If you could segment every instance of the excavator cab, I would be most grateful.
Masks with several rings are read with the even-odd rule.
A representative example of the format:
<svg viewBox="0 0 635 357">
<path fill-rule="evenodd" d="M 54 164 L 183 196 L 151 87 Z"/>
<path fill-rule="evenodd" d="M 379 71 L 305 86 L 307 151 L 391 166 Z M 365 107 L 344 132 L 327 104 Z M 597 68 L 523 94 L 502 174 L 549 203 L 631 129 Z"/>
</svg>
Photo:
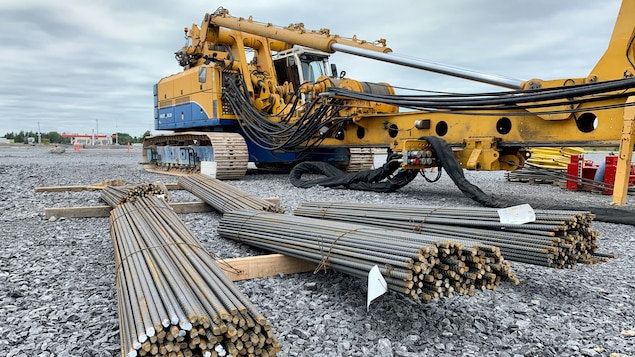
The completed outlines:
<svg viewBox="0 0 635 357">
<path fill-rule="evenodd" d="M 328 62 L 329 54 L 327 53 L 299 46 L 295 46 L 289 50 L 281 51 L 273 55 L 273 59 L 278 83 L 282 83 L 287 82 L 292 83 L 294 88 L 299 88 L 301 84 L 308 82 L 312 84 L 321 76 L 332 76 L 331 69 Z"/>
</svg>

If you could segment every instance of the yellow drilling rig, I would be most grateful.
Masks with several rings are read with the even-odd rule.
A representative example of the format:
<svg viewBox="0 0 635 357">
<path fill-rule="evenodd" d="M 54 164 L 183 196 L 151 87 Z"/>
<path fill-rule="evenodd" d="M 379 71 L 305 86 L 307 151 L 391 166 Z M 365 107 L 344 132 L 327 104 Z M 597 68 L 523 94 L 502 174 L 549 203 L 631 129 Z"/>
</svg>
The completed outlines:
<svg viewBox="0 0 635 357">
<path fill-rule="evenodd" d="M 531 147 L 575 146 L 580 147 L 620 147 L 618 170 L 613 199 L 616 203 L 625 203 L 633 144 L 633 122 L 635 118 L 635 0 L 623 0 L 607 50 L 590 73 L 585 77 L 550 80 L 518 80 L 394 55 L 384 39 L 373 42 L 331 34 L 329 29 L 310 30 L 299 24 L 282 27 L 230 15 L 224 7 L 205 16 L 201 24 L 185 28 L 186 44 L 175 55 L 183 71 L 160 80 L 154 87 L 155 129 L 172 132 L 145 138 L 143 155 L 147 163 L 166 169 L 199 169 L 202 162 L 215 162 L 217 178 L 239 179 L 245 174 L 248 161 L 262 168 L 290 168 L 297 163 L 309 161 L 326 162 L 351 171 L 367 167 L 368 148 L 386 148 L 401 170 L 415 173 L 426 168 L 442 166 L 449 160 L 456 160 L 464 170 L 513 170 L 523 166 Z M 502 91 L 478 95 L 453 93 L 398 95 L 390 84 L 363 82 L 348 78 L 328 62 L 329 53 L 340 52 L 500 86 Z M 450 147 L 450 157 L 441 153 Z"/>
</svg>

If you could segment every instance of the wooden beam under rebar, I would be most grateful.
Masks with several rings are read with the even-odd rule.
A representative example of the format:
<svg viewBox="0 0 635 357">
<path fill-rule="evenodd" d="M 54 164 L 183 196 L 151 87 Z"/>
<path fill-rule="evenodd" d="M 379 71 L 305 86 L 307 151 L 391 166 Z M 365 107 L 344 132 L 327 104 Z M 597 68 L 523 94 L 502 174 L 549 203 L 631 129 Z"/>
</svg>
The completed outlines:
<svg viewBox="0 0 635 357">
<path fill-rule="evenodd" d="M 310 272 L 314 271 L 317 265 L 307 261 L 279 254 L 270 254 L 268 255 L 254 256 L 235 258 L 223 260 L 217 260 L 217 264 L 232 281 L 244 280 L 271 276 L 275 276 L 281 274 L 290 274 Z"/>
<path fill-rule="evenodd" d="M 91 191 L 100 190 L 107 186 L 118 186 L 123 185 L 123 180 L 113 180 L 89 185 L 81 185 L 59 186 L 43 186 L 35 187 L 35 192 L 68 192 Z M 169 190 L 178 190 L 183 189 L 176 183 L 165 183 L 166 188 Z"/>
<path fill-rule="evenodd" d="M 58 218 L 62 217 L 69 218 L 92 218 L 109 217 L 112 207 L 108 206 L 82 206 L 78 207 L 45 208 L 45 218 L 49 219 L 54 216 Z M 204 202 L 194 201 L 196 202 L 173 202 L 169 204 L 174 210 L 178 214 L 197 213 L 214 211 L 211 207 Z"/>
<path fill-rule="evenodd" d="M 77 207 L 65 207 L 45 208 L 44 212 L 46 220 L 52 217 L 79 218 L 99 218 L 108 217 L 112 207 L 108 206 L 81 206 Z M 174 210 L 178 214 L 199 213 L 216 211 L 206 203 L 201 201 L 194 201 L 192 202 L 173 202 L 169 204 Z M 281 203 L 279 197 L 269 197 L 263 199 L 279 207 Z"/>
</svg>

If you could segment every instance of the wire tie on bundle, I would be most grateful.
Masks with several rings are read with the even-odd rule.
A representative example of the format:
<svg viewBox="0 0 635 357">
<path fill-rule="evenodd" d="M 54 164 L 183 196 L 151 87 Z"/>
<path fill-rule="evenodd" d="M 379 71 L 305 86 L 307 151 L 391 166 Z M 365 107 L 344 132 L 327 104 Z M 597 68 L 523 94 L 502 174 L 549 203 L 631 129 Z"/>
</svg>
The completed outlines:
<svg viewBox="0 0 635 357">
<path fill-rule="evenodd" d="M 416 233 L 420 233 L 422 230 L 425 219 L 423 220 L 419 223 L 413 219 L 409 219 L 408 223 L 410 224 L 412 228 L 412 232 Z"/>
<path fill-rule="evenodd" d="M 331 255 L 333 247 L 337 243 L 339 239 L 345 236 L 350 233 L 358 231 L 365 231 L 369 227 L 359 227 L 354 229 L 347 231 L 341 234 L 330 244 L 328 252 L 325 256 L 323 253 L 323 239 L 321 236 L 319 240 L 320 252 L 322 256 L 320 262 L 312 274 L 317 274 L 320 270 L 324 269 L 325 273 L 329 265 L 328 259 Z M 374 228 L 370 230 L 375 230 Z"/>
<path fill-rule="evenodd" d="M 218 264 L 220 269 L 224 271 L 236 273 L 234 274 L 240 274 L 244 272 L 244 271 L 234 267 L 224 259 L 223 258 L 215 259 L 215 260 Z M 223 268 L 227 266 L 227 269 Z"/>
<path fill-rule="evenodd" d="M 328 259 L 329 254 L 330 256 L 330 249 L 329 252 L 325 257 L 324 253 L 323 244 L 323 239 L 320 235 L 318 242 L 318 244 L 320 251 L 321 257 L 320 262 L 319 262 L 314 270 L 313 274 L 317 274 L 322 268 L 326 273 L 329 264 Z"/>
</svg>

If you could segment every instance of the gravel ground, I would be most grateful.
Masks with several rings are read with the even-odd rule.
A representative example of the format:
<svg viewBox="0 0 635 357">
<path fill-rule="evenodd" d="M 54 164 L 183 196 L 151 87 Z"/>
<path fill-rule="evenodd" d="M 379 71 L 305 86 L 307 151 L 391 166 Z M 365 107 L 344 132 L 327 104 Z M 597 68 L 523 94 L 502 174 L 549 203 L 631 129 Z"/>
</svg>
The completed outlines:
<svg viewBox="0 0 635 357">
<path fill-rule="evenodd" d="M 516 263 L 511 264 L 522 282 L 518 286 L 502 283 L 496 291 L 480 291 L 473 297 L 459 296 L 423 303 L 392 292 L 377 299 L 366 313 L 366 282 L 334 272 L 295 274 L 238 282 L 237 286 L 255 303 L 272 324 L 282 345 L 282 356 L 635 356 L 635 337 L 628 336 L 635 328 L 635 230 L 630 226 L 594 222 L 593 227 L 600 232 L 600 252 L 616 253 L 618 258 L 596 265 L 578 265 L 575 269 L 559 270 Z M 98 191 L 35 193 L 34 186 L 82 185 L 115 179 L 136 183 L 157 181 L 176 182 L 176 178 L 142 171 L 140 149 L 96 149 L 52 155 L 48 147 L 19 146 L 0 146 L 0 222 L 3 233 L 0 247 L 0 356 L 117 356 L 120 350 L 112 247 L 107 218 L 69 219 L 44 219 L 44 208 L 101 205 Z M 373 203 L 416 203 L 429 205 L 476 206 L 463 196 L 446 176 L 433 185 L 420 178 L 396 193 L 385 194 L 316 188 L 304 190 L 292 187 L 284 174 L 250 174 L 232 184 L 260 197 L 278 196 L 288 212 L 304 201 L 343 201 Z M 553 185 L 532 185 L 506 182 L 502 172 L 467 172 L 466 177 L 486 192 L 528 201 L 567 204 L 577 207 L 610 205 L 611 197 L 597 194 L 565 191 Z M 207 249 L 222 258 L 261 254 L 258 250 L 222 240 L 215 234 L 220 214 L 206 213 L 181 216 Z M 188 201 L 196 199 L 185 191 L 171 191 L 173 201 Z M 635 211 L 631 202 L 624 208 Z"/>
</svg>

